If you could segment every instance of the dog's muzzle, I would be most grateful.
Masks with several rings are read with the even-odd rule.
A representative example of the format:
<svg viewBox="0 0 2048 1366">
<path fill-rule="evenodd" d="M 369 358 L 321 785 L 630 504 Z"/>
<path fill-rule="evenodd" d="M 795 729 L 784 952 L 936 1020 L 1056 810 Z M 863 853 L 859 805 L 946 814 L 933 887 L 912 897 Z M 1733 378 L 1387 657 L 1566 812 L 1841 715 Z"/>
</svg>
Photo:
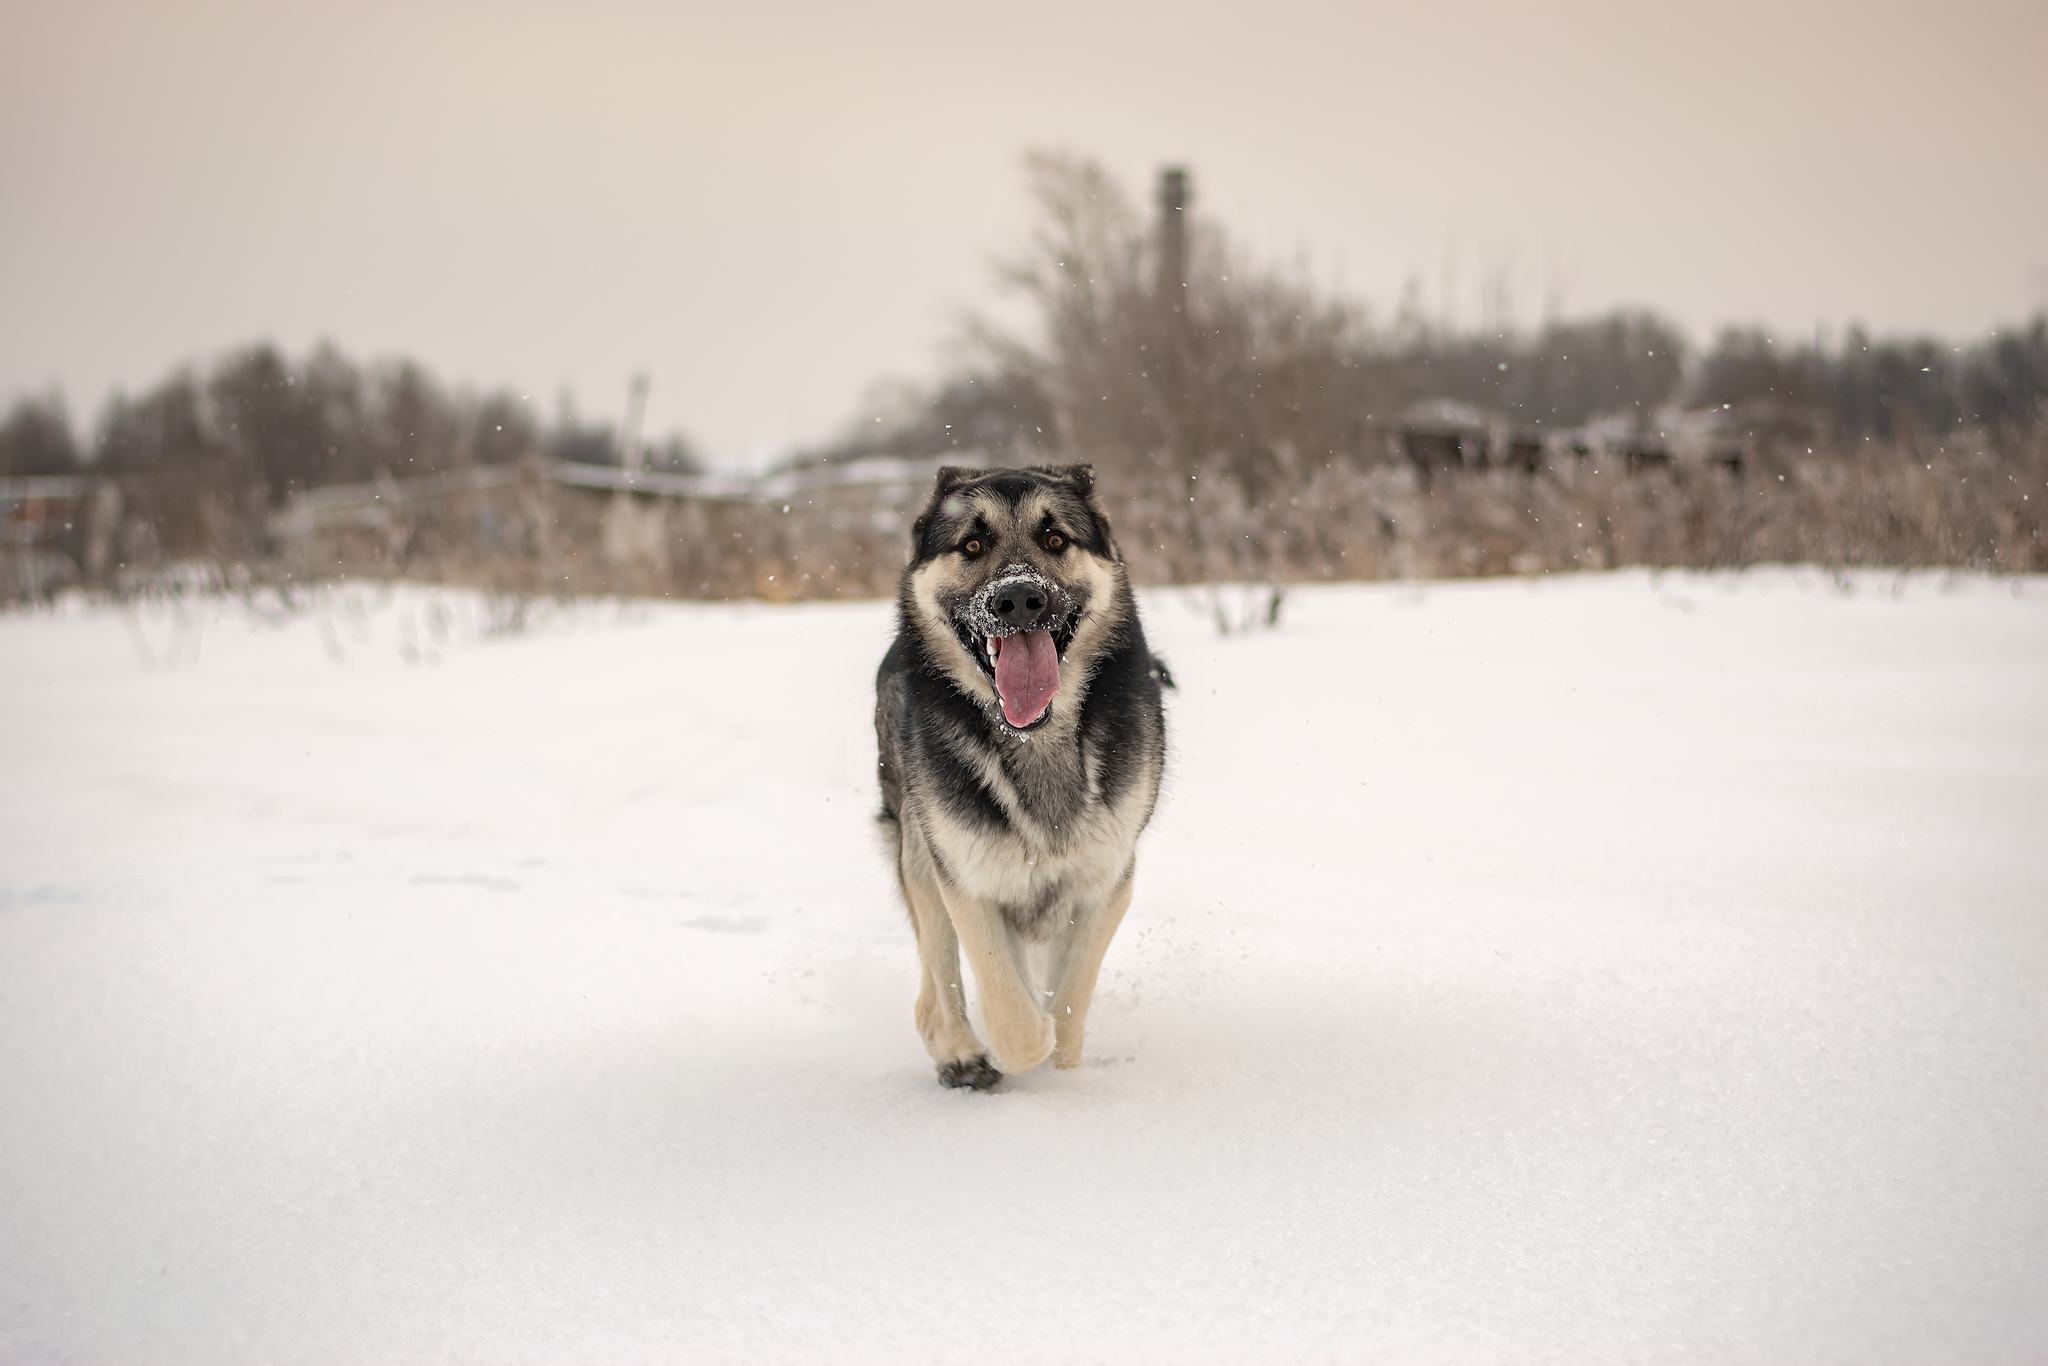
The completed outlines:
<svg viewBox="0 0 2048 1366">
<path fill-rule="evenodd" d="M 1015 563 L 1005 566 L 994 579 L 953 611 L 963 638 L 984 641 L 1032 631 L 1050 631 L 1060 635 L 1070 628 L 1076 602 L 1067 590 L 1028 564 Z"/>
<path fill-rule="evenodd" d="M 1052 697 L 1059 689 L 1059 665 L 1072 638 L 1077 614 L 1071 595 L 1026 563 L 1006 567 L 955 614 L 962 643 L 994 685 L 1003 719 L 1013 730 L 1026 731 L 1043 724 L 1049 715 Z"/>
</svg>

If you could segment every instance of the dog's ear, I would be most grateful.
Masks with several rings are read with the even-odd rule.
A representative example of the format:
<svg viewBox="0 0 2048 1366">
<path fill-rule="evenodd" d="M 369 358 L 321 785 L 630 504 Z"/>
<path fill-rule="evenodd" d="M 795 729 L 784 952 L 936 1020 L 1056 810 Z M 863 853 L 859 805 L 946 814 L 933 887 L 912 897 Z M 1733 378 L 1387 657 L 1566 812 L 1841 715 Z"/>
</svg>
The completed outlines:
<svg viewBox="0 0 2048 1366">
<path fill-rule="evenodd" d="M 1098 495 L 1094 467 L 1086 462 L 1060 465 L 1039 467 L 1046 474 L 1065 483 L 1080 496 L 1095 524 L 1095 538 L 1108 558 L 1114 561 L 1121 561 L 1122 557 L 1111 530 L 1109 520 Z"/>
<path fill-rule="evenodd" d="M 1095 489 L 1095 472 L 1092 464 L 1076 463 L 1039 467 L 1046 473 L 1069 484 L 1084 498 L 1092 501 Z"/>
<path fill-rule="evenodd" d="M 948 516 L 956 515 L 965 505 L 963 500 L 947 498 L 949 492 L 977 477 L 982 472 L 971 467 L 943 466 L 937 471 L 934 488 L 925 508 L 912 524 L 910 535 L 913 559 L 923 553 L 926 534 L 936 517 L 942 514 Z M 950 500 L 954 506 L 947 507 Z"/>
</svg>

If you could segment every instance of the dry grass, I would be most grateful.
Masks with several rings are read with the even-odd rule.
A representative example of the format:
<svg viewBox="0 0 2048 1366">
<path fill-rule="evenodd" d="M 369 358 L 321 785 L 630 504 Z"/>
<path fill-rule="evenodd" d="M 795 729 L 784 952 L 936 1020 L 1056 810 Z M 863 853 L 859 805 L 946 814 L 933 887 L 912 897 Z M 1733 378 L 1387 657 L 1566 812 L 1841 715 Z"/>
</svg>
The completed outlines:
<svg viewBox="0 0 2048 1366">
<path fill-rule="evenodd" d="M 1345 579 L 1446 578 L 1644 566 L 1710 568 L 1793 562 L 1835 567 L 1951 567 L 1996 573 L 2047 572 L 2048 434 L 2005 433 L 2001 438 L 1874 443 L 1753 461 L 1740 473 L 1703 465 L 1630 471 L 1620 458 L 1565 456 L 1539 469 L 1440 474 L 1425 485 L 1405 463 L 1331 463 L 1256 503 L 1224 467 L 1176 476 L 1143 466 L 1104 470 L 1103 485 L 1134 580 L 1142 584 L 1296 583 Z M 333 518 L 315 534 L 273 540 L 271 553 L 130 564 L 103 586 L 122 593 L 259 585 L 285 589 L 338 578 L 407 578 L 471 586 L 514 600 L 604 594 L 781 601 L 889 596 L 901 567 L 916 489 L 852 486 L 787 504 L 610 494 L 560 486 L 530 470 L 509 484 L 382 506 L 371 515 Z M 54 569 L 47 554 L 7 558 L 12 598 L 33 601 L 81 579 Z M 1265 608 L 1251 600 L 1217 608 L 1226 623 L 1250 624 Z"/>
</svg>

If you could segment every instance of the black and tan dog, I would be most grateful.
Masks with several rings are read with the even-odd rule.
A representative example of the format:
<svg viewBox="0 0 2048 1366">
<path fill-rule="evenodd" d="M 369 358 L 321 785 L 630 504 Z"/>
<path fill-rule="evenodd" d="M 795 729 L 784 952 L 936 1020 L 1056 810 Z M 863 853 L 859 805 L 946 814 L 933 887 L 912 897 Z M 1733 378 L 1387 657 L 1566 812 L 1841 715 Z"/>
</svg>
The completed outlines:
<svg viewBox="0 0 2048 1366">
<path fill-rule="evenodd" d="M 1078 1066 L 1086 1019 L 1102 958 L 1130 902 L 1136 841 L 1152 814 L 1164 767 L 1163 669 L 1148 649 L 1122 561 L 1085 464 L 1012 470 L 941 469 L 930 502 L 912 528 L 912 558 L 900 581 L 897 635 L 878 672 L 876 718 L 885 833 L 916 933 L 923 971 L 915 1019 L 945 1085 L 987 1088 L 1052 1056 L 1059 1068 Z M 989 1045 L 984 1050 L 968 1020 L 959 964 L 963 946 L 982 1004 Z"/>
</svg>

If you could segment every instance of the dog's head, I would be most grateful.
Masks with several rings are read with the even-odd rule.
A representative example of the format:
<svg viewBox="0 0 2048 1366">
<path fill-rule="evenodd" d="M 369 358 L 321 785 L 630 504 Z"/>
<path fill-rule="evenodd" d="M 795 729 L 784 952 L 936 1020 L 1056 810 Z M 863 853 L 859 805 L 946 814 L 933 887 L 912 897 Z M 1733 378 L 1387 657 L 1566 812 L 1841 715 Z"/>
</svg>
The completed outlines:
<svg viewBox="0 0 2048 1366">
<path fill-rule="evenodd" d="M 1113 632 L 1111 616 L 1124 589 L 1123 566 L 1095 493 L 1092 466 L 1067 465 L 981 471 L 956 467 L 940 469 L 930 501 L 912 527 L 912 559 L 904 579 L 903 612 L 930 656 L 966 694 L 982 703 L 1005 729 L 1023 734 L 1051 723 L 1057 693 L 1077 697 L 1085 688 L 1092 660 Z"/>
</svg>

